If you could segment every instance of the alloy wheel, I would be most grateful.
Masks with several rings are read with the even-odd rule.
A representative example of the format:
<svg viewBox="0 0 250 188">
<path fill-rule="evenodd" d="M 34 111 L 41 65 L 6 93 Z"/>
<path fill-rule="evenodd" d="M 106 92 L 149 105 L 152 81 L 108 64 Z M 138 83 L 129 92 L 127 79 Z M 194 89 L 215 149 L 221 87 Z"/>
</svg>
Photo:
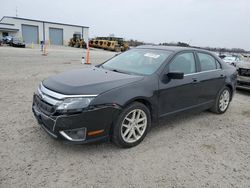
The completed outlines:
<svg viewBox="0 0 250 188">
<path fill-rule="evenodd" d="M 219 108 L 223 113 L 227 108 L 228 107 L 230 100 L 230 94 L 228 90 L 224 90 L 221 95 L 219 101 Z"/>
<path fill-rule="evenodd" d="M 140 139 L 143 135 L 147 127 L 147 116 L 145 112 L 143 110 L 139 109 L 135 109 L 131 111 L 125 116 L 125 117 L 122 122 L 121 131 L 121 135 L 124 141 L 128 143 L 133 143 Z"/>
</svg>

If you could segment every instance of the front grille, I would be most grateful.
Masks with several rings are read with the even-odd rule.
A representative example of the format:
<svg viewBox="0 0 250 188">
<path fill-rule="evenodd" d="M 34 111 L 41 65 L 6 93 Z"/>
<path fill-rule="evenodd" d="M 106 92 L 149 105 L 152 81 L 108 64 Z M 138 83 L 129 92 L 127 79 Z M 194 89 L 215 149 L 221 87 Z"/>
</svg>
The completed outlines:
<svg viewBox="0 0 250 188">
<path fill-rule="evenodd" d="M 34 95 L 34 102 L 37 107 L 44 113 L 47 115 L 50 115 L 54 113 L 55 112 L 55 108 L 50 104 L 47 103 L 42 100 L 36 95 Z"/>
<path fill-rule="evenodd" d="M 243 76 L 250 77 L 250 69 L 239 68 L 239 71 L 238 72 L 240 76 Z"/>
</svg>

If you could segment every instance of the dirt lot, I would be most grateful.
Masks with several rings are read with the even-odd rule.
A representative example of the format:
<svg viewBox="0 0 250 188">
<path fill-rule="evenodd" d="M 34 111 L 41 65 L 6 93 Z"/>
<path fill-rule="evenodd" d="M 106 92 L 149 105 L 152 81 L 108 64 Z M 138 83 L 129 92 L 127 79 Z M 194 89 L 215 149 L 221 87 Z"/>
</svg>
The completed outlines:
<svg viewBox="0 0 250 188">
<path fill-rule="evenodd" d="M 47 57 L 41 55 L 40 49 L 18 49 L 6 47 L 0 47 L 0 147 L 0 187 L 121 187 L 250 187 L 250 93 L 242 91 L 237 91 L 228 111 L 223 115 L 216 115 L 208 112 L 204 112 L 193 115 L 185 115 L 163 122 L 152 130 L 140 145 L 131 149 L 120 149 L 109 143 L 85 145 L 71 145 L 58 142 L 47 135 L 38 125 L 31 111 L 32 95 L 41 80 L 51 75 L 71 69 L 81 68 L 85 66 L 81 64 L 82 50 L 71 48 L 51 48 Z M 91 50 L 91 62 L 96 65 L 115 54 L 111 52 Z"/>
</svg>

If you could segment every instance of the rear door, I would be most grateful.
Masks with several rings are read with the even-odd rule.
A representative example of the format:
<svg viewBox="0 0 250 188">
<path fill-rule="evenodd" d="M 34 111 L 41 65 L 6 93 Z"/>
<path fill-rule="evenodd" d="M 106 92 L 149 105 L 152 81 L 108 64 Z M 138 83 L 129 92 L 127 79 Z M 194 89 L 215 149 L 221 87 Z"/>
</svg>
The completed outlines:
<svg viewBox="0 0 250 188">
<path fill-rule="evenodd" d="M 190 108 L 198 103 L 197 99 L 199 95 L 199 89 L 197 84 L 197 80 L 193 76 L 197 71 L 197 66 L 194 54 L 193 51 L 183 52 L 176 55 L 173 59 L 167 66 L 165 72 L 184 72 L 184 79 L 172 79 L 166 82 L 162 80 L 159 80 L 159 93 L 158 97 L 159 105 L 159 116 L 162 117 L 169 114 L 184 110 Z"/>
<path fill-rule="evenodd" d="M 217 94 L 222 87 L 224 86 L 225 80 L 225 74 L 224 70 L 222 70 L 220 63 L 211 54 L 204 52 L 196 52 L 197 59 L 199 67 L 198 66 L 199 72 L 195 75 L 197 79 L 198 81 L 199 79 L 199 88 L 200 92 L 199 95 L 198 100 L 200 104 L 204 103 L 211 102 L 216 98 Z"/>
</svg>

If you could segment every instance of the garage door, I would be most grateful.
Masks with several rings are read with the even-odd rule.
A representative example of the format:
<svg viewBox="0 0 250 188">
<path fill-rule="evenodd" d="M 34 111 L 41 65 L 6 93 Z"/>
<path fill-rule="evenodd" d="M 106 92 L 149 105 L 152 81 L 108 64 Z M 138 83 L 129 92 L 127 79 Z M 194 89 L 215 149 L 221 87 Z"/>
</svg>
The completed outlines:
<svg viewBox="0 0 250 188">
<path fill-rule="evenodd" d="M 38 42 L 38 26 L 28 25 L 22 25 L 22 33 L 23 41 L 26 43 L 32 43 L 32 42 L 37 44 Z"/>
<path fill-rule="evenodd" d="M 49 28 L 49 33 L 50 43 L 54 45 L 63 45 L 63 29 L 53 28 Z"/>
</svg>

